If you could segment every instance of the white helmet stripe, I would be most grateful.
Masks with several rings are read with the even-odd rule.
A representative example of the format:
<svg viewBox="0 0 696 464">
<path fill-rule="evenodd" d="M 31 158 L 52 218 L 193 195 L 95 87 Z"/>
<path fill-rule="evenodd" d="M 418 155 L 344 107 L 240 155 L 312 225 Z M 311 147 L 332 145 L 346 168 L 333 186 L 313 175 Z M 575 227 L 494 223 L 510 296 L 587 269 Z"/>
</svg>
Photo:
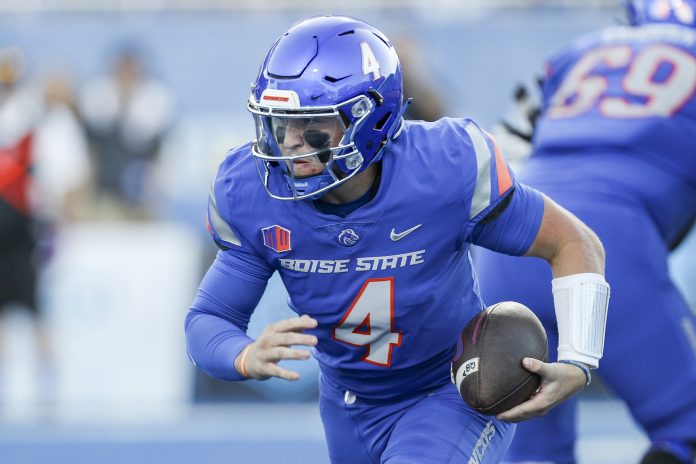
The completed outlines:
<svg viewBox="0 0 696 464">
<path fill-rule="evenodd" d="M 469 123 L 466 127 L 466 131 L 472 140 L 477 162 L 477 176 L 475 189 L 473 195 L 469 218 L 473 218 L 490 205 L 491 187 L 492 180 L 491 177 L 491 160 L 492 154 L 489 148 L 483 133 L 475 124 Z"/>
<path fill-rule="evenodd" d="M 240 246 L 241 242 L 224 219 L 221 216 L 217 207 L 213 185 L 211 185 L 210 200 L 209 212 L 211 225 L 220 238 L 225 241 L 234 245 Z"/>
<path fill-rule="evenodd" d="M 298 94 L 294 91 L 290 90 L 270 89 L 265 89 L 262 93 L 260 104 L 273 108 L 292 109 L 296 109 L 300 108 L 300 102 Z"/>
</svg>

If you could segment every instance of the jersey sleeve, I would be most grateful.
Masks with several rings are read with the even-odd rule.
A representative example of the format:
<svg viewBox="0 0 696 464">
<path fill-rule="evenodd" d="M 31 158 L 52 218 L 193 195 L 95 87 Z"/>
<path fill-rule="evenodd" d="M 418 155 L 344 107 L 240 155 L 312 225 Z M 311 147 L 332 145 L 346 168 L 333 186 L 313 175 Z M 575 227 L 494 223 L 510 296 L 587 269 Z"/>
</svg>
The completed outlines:
<svg viewBox="0 0 696 464">
<path fill-rule="evenodd" d="M 500 203 L 511 191 L 514 180 L 512 173 L 499 147 L 491 135 L 477 126 L 472 120 L 465 127 L 466 134 L 469 138 L 472 149 L 475 155 L 475 177 L 473 189 L 469 188 L 470 194 L 469 221 L 470 229 L 474 226 Z"/>
<path fill-rule="evenodd" d="M 246 333 L 251 315 L 263 294 L 270 275 L 267 268 L 258 264 L 250 255 L 237 251 L 229 250 L 225 251 L 221 250 L 200 284 L 197 294 L 185 321 L 185 328 L 187 351 L 194 364 L 213 377 L 223 380 L 242 380 L 243 378 L 234 367 L 234 361 L 243 348 L 253 341 Z"/>
<path fill-rule="evenodd" d="M 216 245 L 223 250 L 234 248 L 241 247 L 241 242 L 237 233 L 226 219 L 224 219 L 221 210 L 226 211 L 228 203 L 226 199 L 224 188 L 225 182 L 220 179 L 220 172 L 211 184 L 206 219 L 206 227 Z"/>
<path fill-rule="evenodd" d="M 264 291 L 268 280 L 275 270 L 249 246 L 245 247 L 238 228 L 233 223 L 234 211 L 229 206 L 227 189 L 230 184 L 225 175 L 224 163 L 212 185 L 209 201 L 206 225 L 214 241 L 221 249 L 202 281 L 185 322 L 185 329 L 188 354 L 194 364 L 213 377 L 224 380 L 243 380 L 234 367 L 234 361 L 243 348 L 253 341 L 246 334 L 249 320 Z"/>
<path fill-rule="evenodd" d="M 494 251 L 516 256 L 522 256 L 532 244 L 540 228 L 544 209 L 543 195 L 536 190 L 526 185 L 515 182 L 504 201 L 499 204 L 497 208 L 492 211 L 475 226 L 471 236 L 471 242 Z"/>
<path fill-rule="evenodd" d="M 543 213 L 543 198 L 540 193 L 517 182 L 502 152 L 493 137 L 471 121 L 465 128 L 470 139 L 476 159 L 476 177 L 469 209 L 468 240 L 472 243 L 507 254 L 520 255 L 525 253 L 535 238 L 540 226 Z"/>
</svg>

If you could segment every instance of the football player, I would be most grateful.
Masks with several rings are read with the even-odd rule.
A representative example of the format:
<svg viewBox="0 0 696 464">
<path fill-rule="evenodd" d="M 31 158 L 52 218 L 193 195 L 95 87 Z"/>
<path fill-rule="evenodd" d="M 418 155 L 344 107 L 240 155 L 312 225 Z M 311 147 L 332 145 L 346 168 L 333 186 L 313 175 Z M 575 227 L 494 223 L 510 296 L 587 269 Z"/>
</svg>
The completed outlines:
<svg viewBox="0 0 696 464">
<path fill-rule="evenodd" d="M 668 255 L 692 225 L 696 214 L 696 154 L 693 147 L 696 130 L 696 0 L 637 0 L 628 2 L 629 25 L 612 27 L 577 39 L 552 56 L 546 66 L 541 114 L 534 137 L 533 154 L 518 172 L 518 179 L 551 196 L 590 226 L 601 238 L 607 253 L 607 276 L 613 287 L 606 353 L 601 365 L 601 375 L 615 393 L 624 400 L 653 443 L 641 463 L 694 463 L 696 440 L 696 320 L 668 274 Z M 475 260 L 484 300 L 494 301 L 512 299 L 533 308 L 547 328 L 550 344 L 557 331 L 553 302 L 548 291 L 548 269 L 539 261 L 510 258 L 484 251 Z M 545 416 L 520 425 L 506 461 L 574 463 L 576 403 L 572 399 Z"/>
<path fill-rule="evenodd" d="M 211 187 L 207 227 L 221 250 L 203 280 L 186 321 L 187 349 L 197 367 L 225 381 L 277 377 L 295 381 L 299 375 L 277 364 L 283 359 L 307 359 L 311 352 L 293 347 L 307 345 L 321 367 L 320 408 L 331 459 L 335 463 L 400 462 L 499 462 L 512 438 L 515 422 L 545 412 L 583 388 L 588 380 L 586 365 L 595 365 L 601 356 L 609 288 L 603 277 L 603 248 L 593 233 L 573 216 L 536 191 L 516 182 L 494 140 L 470 120 L 445 118 L 433 123 L 404 121 L 402 76 L 398 57 L 389 40 L 376 28 L 351 17 L 323 16 L 300 21 L 274 43 L 264 61 L 247 103 L 258 133 L 255 141 L 229 151 Z M 512 254 L 539 256 L 550 262 L 559 292 L 560 317 L 572 336 L 559 364 L 526 358 L 525 367 L 543 377 L 543 385 L 534 398 L 493 418 L 484 416 L 467 407 L 450 380 L 450 368 L 457 341 L 468 320 L 483 308 L 468 255 L 471 243 Z M 255 341 L 245 334 L 249 319 L 272 273 L 278 271 L 289 293 L 289 305 L 300 316 L 269 325 Z M 591 329 L 579 332 L 586 320 Z"/>
</svg>

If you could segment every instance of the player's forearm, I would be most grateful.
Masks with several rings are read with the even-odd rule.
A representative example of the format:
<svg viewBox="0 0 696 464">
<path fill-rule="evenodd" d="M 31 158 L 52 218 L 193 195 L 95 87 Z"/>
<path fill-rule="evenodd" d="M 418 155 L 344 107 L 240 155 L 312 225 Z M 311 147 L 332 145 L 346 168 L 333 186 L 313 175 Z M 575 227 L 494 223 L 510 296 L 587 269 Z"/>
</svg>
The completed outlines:
<svg viewBox="0 0 696 464">
<path fill-rule="evenodd" d="M 569 212 L 558 205 L 547 197 L 544 197 L 544 213 L 540 229 L 532 245 L 525 255 L 539 257 L 548 261 L 552 269 L 554 278 L 583 273 L 593 273 L 604 275 L 605 257 L 603 246 L 592 230 Z"/>
<path fill-rule="evenodd" d="M 208 374 L 218 379 L 232 381 L 245 379 L 235 367 L 234 362 L 242 350 L 252 341 L 243 330 L 231 322 L 216 316 L 191 309 L 186 318 L 185 325 L 185 330 L 187 349 L 189 356 L 196 366 Z"/>
<path fill-rule="evenodd" d="M 189 356 L 199 368 L 213 377 L 224 380 L 240 380 L 245 379 L 235 367 L 234 362 L 243 348 L 253 340 L 246 335 L 250 318 L 264 291 L 266 284 L 265 275 L 260 278 L 252 273 L 255 269 L 252 263 L 244 261 L 241 255 L 230 253 L 219 253 L 202 281 L 191 308 L 186 318 L 185 327 L 187 346 Z"/>
<path fill-rule="evenodd" d="M 541 228 L 528 254 L 546 259 L 551 264 L 553 275 L 552 288 L 559 335 L 558 360 L 567 360 L 580 362 L 592 367 L 597 367 L 603 352 L 605 329 L 610 289 L 604 278 L 605 259 L 603 246 L 594 233 L 578 219 L 549 199 L 545 197 L 545 209 Z"/>
<path fill-rule="evenodd" d="M 557 250 L 548 259 L 549 263 L 552 269 L 552 273 L 554 278 L 583 273 L 592 273 L 604 275 L 605 269 L 605 255 L 603 246 L 595 234 L 587 227 L 580 223 L 571 230 L 568 231 L 569 235 L 567 241 L 559 246 Z"/>
</svg>

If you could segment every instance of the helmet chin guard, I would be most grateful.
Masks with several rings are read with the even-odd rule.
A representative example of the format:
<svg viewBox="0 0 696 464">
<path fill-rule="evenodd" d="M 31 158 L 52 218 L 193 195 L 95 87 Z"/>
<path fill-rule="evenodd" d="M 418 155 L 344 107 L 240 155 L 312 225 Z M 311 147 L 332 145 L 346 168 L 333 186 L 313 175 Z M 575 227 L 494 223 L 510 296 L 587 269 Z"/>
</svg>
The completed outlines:
<svg viewBox="0 0 696 464">
<path fill-rule="evenodd" d="M 401 69 L 395 50 L 386 37 L 374 27 L 354 18 L 338 16 L 313 17 L 296 24 L 270 48 L 246 106 L 255 119 L 256 137 L 252 150 L 261 181 L 271 197 L 283 200 L 314 199 L 349 180 L 380 159 L 402 122 L 402 101 L 403 95 Z"/>
</svg>

